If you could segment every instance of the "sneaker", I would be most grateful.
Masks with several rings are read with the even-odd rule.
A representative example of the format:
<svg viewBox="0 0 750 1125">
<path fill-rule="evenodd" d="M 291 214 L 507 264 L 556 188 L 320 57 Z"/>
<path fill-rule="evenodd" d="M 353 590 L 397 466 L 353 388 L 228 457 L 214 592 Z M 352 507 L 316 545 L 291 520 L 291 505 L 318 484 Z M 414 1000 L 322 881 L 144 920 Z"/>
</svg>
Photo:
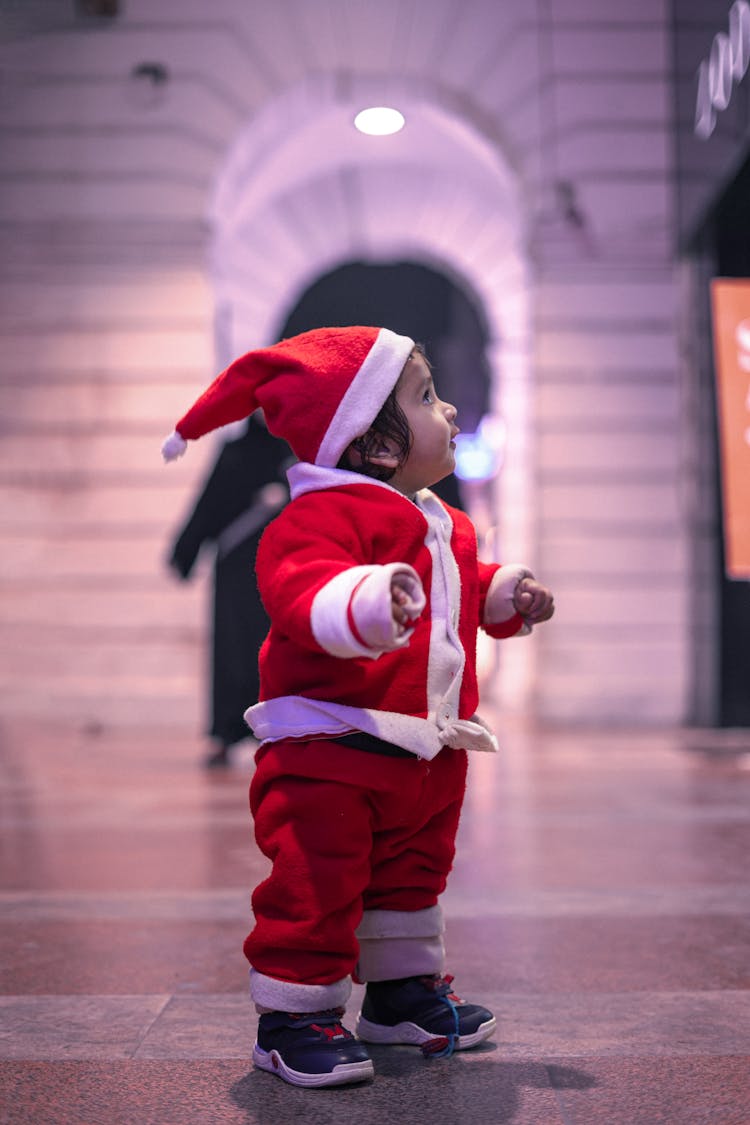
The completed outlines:
<svg viewBox="0 0 750 1125">
<path fill-rule="evenodd" d="M 386 1044 L 411 1044 L 420 1046 L 424 1055 L 436 1057 L 448 1056 L 454 1051 L 473 1047 L 491 1035 L 497 1025 L 492 1013 L 483 1007 L 466 1003 L 451 991 L 452 975 L 436 976 L 412 977 L 396 980 L 368 983 L 356 1030 L 359 1037 L 366 1042 Z"/>
<path fill-rule="evenodd" d="M 257 1067 L 275 1074 L 295 1086 L 310 1087 L 334 1086 L 362 1081 L 374 1077 L 374 1068 L 366 1049 L 340 1022 L 344 1008 L 305 1014 L 293 1014 L 276 1011 L 260 1015 L 257 1039 L 253 1049 L 253 1061 Z"/>
</svg>

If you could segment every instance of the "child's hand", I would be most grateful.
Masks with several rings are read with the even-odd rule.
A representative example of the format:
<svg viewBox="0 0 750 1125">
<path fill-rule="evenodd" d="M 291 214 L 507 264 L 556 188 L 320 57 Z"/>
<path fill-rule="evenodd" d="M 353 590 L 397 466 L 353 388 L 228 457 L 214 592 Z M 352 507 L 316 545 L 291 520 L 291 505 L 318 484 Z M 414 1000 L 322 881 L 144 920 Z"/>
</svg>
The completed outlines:
<svg viewBox="0 0 750 1125">
<path fill-rule="evenodd" d="M 354 635 L 365 647 L 382 652 L 389 652 L 408 644 L 413 631 L 413 625 L 425 608 L 426 600 L 419 575 L 411 566 L 399 562 L 359 569 L 370 570 L 357 583 L 350 604 Z M 357 569 L 355 576 L 360 577 Z"/>
<path fill-rule="evenodd" d="M 531 625 L 537 624 L 551 618 L 554 612 L 554 602 L 552 592 L 531 577 L 525 577 L 517 583 L 513 597 L 513 604 L 516 611 Z"/>
<path fill-rule="evenodd" d="M 410 618 L 406 608 L 409 603 L 409 597 L 403 588 L 394 580 L 391 586 L 391 610 L 393 620 L 397 627 L 397 632 L 399 636 L 405 632 L 410 622 Z"/>
</svg>

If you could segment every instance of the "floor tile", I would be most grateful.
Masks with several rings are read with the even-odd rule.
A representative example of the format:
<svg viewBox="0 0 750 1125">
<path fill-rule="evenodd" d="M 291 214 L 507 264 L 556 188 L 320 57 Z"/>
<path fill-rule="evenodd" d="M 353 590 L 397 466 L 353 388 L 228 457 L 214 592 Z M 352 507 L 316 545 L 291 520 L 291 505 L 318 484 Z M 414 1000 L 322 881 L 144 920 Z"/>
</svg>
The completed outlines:
<svg viewBox="0 0 750 1125">
<path fill-rule="evenodd" d="M 120 1059 L 133 1057 L 151 1026 L 169 1002 L 169 997 L 141 995 L 128 997 L 76 996 L 24 996 L 0 997 L 0 1057 L 6 1059 L 50 1060 L 73 1059 Z"/>
</svg>

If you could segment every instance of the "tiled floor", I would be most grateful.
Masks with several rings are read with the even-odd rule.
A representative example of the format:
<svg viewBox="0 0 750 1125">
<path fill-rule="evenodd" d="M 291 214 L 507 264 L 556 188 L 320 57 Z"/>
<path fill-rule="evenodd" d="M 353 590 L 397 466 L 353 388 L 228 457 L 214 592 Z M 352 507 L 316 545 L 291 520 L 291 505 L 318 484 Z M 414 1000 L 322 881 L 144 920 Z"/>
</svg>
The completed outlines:
<svg viewBox="0 0 750 1125">
<path fill-rule="evenodd" d="M 359 1087 L 303 1092 L 253 1069 L 250 1058 L 256 1016 L 247 998 L 241 944 L 249 923 L 248 892 L 266 866 L 254 847 L 246 805 L 249 753 L 223 774 L 202 771 L 200 739 L 148 731 L 86 732 L 7 724 L 1 731 L 0 1123 L 4 1125 L 267 1125 L 430 1121 L 436 1125 L 693 1125 L 750 1125 L 750 732 L 553 732 L 506 728 L 502 755 L 474 757 L 457 863 L 445 900 L 450 961 L 459 992 L 494 1007 L 500 1026 L 494 1042 L 448 1060 L 425 1061 L 410 1048 L 374 1048 L 376 1081 Z"/>
</svg>

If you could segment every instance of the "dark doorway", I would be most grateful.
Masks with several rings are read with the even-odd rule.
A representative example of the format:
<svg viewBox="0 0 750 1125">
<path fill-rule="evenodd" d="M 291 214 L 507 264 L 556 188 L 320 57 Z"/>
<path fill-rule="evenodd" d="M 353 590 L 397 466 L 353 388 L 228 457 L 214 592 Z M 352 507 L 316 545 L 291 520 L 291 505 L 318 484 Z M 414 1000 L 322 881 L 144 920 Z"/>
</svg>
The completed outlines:
<svg viewBox="0 0 750 1125">
<path fill-rule="evenodd" d="M 721 726 L 750 726 L 750 580 L 729 580 L 725 575 L 722 533 L 719 545 L 721 551 L 720 646 L 720 689 L 719 712 Z M 716 276 L 750 278 L 750 159 L 744 165 L 719 202 L 710 225 L 715 257 Z M 720 495 L 718 441 L 715 460 L 716 468 L 717 494 Z"/>
</svg>

